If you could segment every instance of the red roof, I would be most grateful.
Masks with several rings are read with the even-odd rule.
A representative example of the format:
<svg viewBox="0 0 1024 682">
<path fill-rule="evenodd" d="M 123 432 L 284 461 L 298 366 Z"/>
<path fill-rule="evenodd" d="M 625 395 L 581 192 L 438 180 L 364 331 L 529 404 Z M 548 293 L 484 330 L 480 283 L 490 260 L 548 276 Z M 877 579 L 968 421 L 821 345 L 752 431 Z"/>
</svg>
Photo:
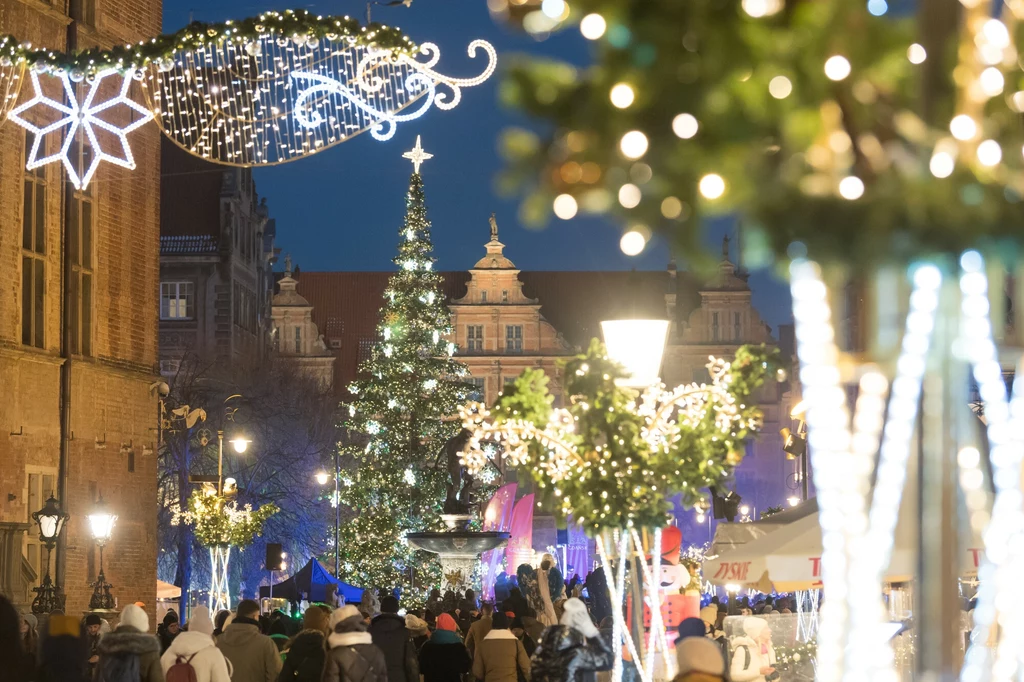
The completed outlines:
<svg viewBox="0 0 1024 682">
<path fill-rule="evenodd" d="M 591 338 L 600 335 L 599 320 L 621 315 L 665 315 L 665 295 L 673 284 L 666 270 L 637 272 L 617 271 L 605 272 L 524 272 L 520 274 L 526 295 L 539 300 L 542 315 L 574 346 L 585 347 Z M 313 320 L 336 353 L 335 385 L 341 392 L 357 375 L 361 349 L 364 355 L 376 337 L 379 314 L 390 272 L 301 272 L 294 274 L 298 282 L 297 290 L 313 307 Z M 683 319 L 700 302 L 693 280 L 681 272 L 677 281 L 677 315 Z M 444 294 L 449 301 L 464 296 L 469 272 L 442 272 Z"/>
</svg>

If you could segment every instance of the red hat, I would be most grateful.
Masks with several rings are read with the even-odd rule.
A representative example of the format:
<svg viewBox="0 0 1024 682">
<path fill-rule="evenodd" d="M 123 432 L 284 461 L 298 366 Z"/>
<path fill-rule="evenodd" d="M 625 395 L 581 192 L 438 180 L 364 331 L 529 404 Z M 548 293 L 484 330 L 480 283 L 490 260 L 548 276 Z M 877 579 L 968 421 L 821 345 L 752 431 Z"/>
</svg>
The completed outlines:
<svg viewBox="0 0 1024 682">
<path fill-rule="evenodd" d="M 446 613 L 441 613 L 436 620 L 436 629 L 438 630 L 455 632 L 457 629 L 456 623 L 452 616 Z"/>
</svg>

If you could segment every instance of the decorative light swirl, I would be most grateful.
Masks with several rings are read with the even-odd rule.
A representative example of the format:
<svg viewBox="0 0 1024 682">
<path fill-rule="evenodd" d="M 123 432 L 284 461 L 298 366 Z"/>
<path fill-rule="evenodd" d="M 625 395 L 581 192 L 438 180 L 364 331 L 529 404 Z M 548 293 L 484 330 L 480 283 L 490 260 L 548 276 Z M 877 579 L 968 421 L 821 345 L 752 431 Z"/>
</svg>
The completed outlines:
<svg viewBox="0 0 1024 682">
<path fill-rule="evenodd" d="M 471 42 L 467 51 L 469 58 L 475 58 L 478 49 L 482 49 L 487 54 L 488 62 L 484 70 L 479 76 L 471 78 L 453 78 L 436 72 L 433 68 L 438 62 L 440 58 L 439 48 L 433 43 L 423 43 L 420 47 L 420 53 L 428 56 L 428 61 L 424 63 L 418 62 L 413 58 L 404 54 L 399 55 L 397 59 L 400 63 L 407 64 L 419 72 L 426 75 L 436 82 L 446 85 L 452 90 L 452 98 L 449 102 L 445 93 L 438 94 L 436 98 L 436 106 L 442 110 L 449 110 L 457 106 L 461 99 L 461 88 L 479 85 L 488 79 L 495 71 L 497 64 L 497 53 L 494 47 L 486 41 L 478 39 Z"/>
<path fill-rule="evenodd" d="M 338 95 L 343 100 L 362 111 L 377 122 L 370 126 L 370 133 L 376 140 L 385 141 L 392 138 L 396 131 L 398 123 L 415 119 L 423 115 L 435 101 L 435 85 L 425 76 L 418 73 L 411 74 L 405 81 L 406 90 L 415 95 L 422 89 L 427 90 L 427 96 L 419 107 L 411 113 L 401 114 L 375 110 L 354 92 L 339 81 L 320 74 L 298 71 L 292 71 L 291 78 L 298 81 L 306 80 L 315 84 L 300 90 L 294 102 L 295 118 L 299 124 L 309 129 L 323 125 L 327 119 L 319 110 L 319 103 L 333 95 Z"/>
</svg>

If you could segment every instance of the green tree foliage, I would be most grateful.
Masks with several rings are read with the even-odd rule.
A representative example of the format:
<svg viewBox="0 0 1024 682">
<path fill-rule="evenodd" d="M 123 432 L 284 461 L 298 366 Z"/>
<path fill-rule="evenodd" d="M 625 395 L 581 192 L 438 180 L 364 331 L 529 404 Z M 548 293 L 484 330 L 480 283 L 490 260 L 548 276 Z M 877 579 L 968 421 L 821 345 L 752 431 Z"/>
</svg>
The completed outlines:
<svg viewBox="0 0 1024 682">
<path fill-rule="evenodd" d="M 358 586 L 380 587 L 432 585 L 440 570 L 433 554 L 411 550 L 403 538 L 408 531 L 439 530 L 448 472 L 439 453 L 446 441 L 461 429 L 454 415 L 467 398 L 466 367 L 452 358 L 457 347 L 448 340 L 452 332 L 449 310 L 441 290 L 441 277 L 433 269 L 432 244 L 421 176 L 415 172 L 410 179 L 406 213 L 395 262 L 399 270 L 390 277 L 380 314 L 379 335 L 368 360 L 360 367 L 361 378 L 348 387 L 355 400 L 348 408 L 347 428 L 355 435 L 341 450 L 346 462 L 341 484 L 341 502 L 352 519 L 341 527 L 341 577 Z"/>
<path fill-rule="evenodd" d="M 1017 54 L 1021 34 L 994 20 L 986 3 L 961 9 L 956 2 L 924 0 L 915 5 L 917 13 L 894 9 L 880 17 L 868 12 L 885 2 L 777 0 L 576 0 L 570 24 L 593 12 L 604 17 L 608 29 L 593 45 L 594 66 L 583 69 L 545 59 L 518 58 L 509 69 L 501 90 L 504 103 L 545 121 L 544 135 L 510 129 L 503 140 L 510 163 L 502 181 L 507 190 L 522 192 L 525 219 L 544 221 L 557 195 L 571 194 L 583 212 L 611 212 L 633 227 L 667 232 L 684 248 L 699 246 L 701 217 L 736 211 L 750 228 L 748 246 L 767 256 L 786 253 L 793 241 L 804 242 L 812 258 L 871 261 L 961 250 L 982 240 L 1019 240 L 1024 190 L 1024 129 L 1018 124 L 1024 105 Z M 624 134 L 640 130 L 649 143 L 639 158 L 628 158 L 621 147 Z M 626 209 L 615 199 L 625 183 L 637 184 L 643 194 L 639 205 Z M 968 139 L 954 140 L 950 126 L 957 115 L 968 115 L 977 129 Z M 710 173 L 722 177 L 726 190 L 718 197 L 701 196 L 700 180 Z M 622 110 L 610 102 L 611 88 L 621 83 L 633 88 L 635 99 Z"/>
<path fill-rule="evenodd" d="M 665 523 L 673 494 L 681 493 L 684 505 L 691 505 L 702 498 L 701 490 L 719 484 L 741 461 L 745 440 L 760 426 L 760 413 L 751 395 L 769 377 L 774 377 L 778 367 L 778 352 L 750 346 L 740 347 L 731 363 L 712 368 L 713 382 L 709 385 L 690 385 L 666 395 L 653 388 L 638 400 L 636 392 L 618 385 L 615 380 L 625 376 L 623 368 L 609 359 L 602 344 L 595 339 L 586 353 L 568 361 L 565 370 L 565 394 L 571 398 L 566 414 L 553 411 L 545 376 L 538 370 L 528 370 L 506 389 L 490 413 L 490 426 L 517 432 L 531 442 L 520 467 L 537 481 L 540 494 L 564 515 L 570 514 L 592 531 L 635 526 L 657 527 Z M 477 435 L 488 429 L 487 423 Z"/>
</svg>

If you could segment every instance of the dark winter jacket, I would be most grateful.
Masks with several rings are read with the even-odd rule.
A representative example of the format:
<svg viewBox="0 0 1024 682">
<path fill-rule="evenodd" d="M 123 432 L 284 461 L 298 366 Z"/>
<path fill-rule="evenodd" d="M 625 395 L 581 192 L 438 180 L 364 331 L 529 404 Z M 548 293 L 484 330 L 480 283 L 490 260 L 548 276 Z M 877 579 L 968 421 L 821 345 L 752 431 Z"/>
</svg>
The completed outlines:
<svg viewBox="0 0 1024 682">
<path fill-rule="evenodd" d="M 462 674 L 470 672 L 472 661 L 466 647 L 457 633 L 449 631 L 438 630 L 433 633 L 428 641 L 424 643 L 419 653 L 419 668 L 423 675 L 424 682 L 460 682 Z"/>
<path fill-rule="evenodd" d="M 404 618 L 396 614 L 382 613 L 372 620 L 368 630 L 372 638 L 372 643 L 382 651 L 387 662 L 387 682 L 419 682 L 419 666 L 415 646 L 406 627 Z"/>
<path fill-rule="evenodd" d="M 512 611 L 516 617 L 522 617 L 526 615 L 529 609 L 527 600 L 518 589 L 513 590 L 508 598 L 501 603 L 501 610 L 505 612 Z"/>
<path fill-rule="evenodd" d="M 96 666 L 96 680 L 100 682 L 121 679 L 116 670 L 122 666 L 131 666 L 133 657 L 138 659 L 139 682 L 164 682 L 164 677 L 160 661 L 160 644 L 157 638 L 130 626 L 122 625 L 101 639 L 98 646 L 99 660 Z"/>
<path fill-rule="evenodd" d="M 368 632 L 355 631 L 340 633 L 333 633 L 327 638 L 330 649 L 327 655 L 321 682 L 388 682 L 387 664 L 384 655 L 380 649 L 372 643 L 372 639 Z"/>
<path fill-rule="evenodd" d="M 613 663 L 613 654 L 608 644 L 599 635 L 588 639 L 578 630 L 565 625 L 557 625 L 546 628 L 532 658 L 532 675 L 534 682 L 594 682 L 596 678 L 596 671 L 609 669 Z"/>
<path fill-rule="evenodd" d="M 326 656 L 326 643 L 323 631 L 306 629 L 300 632 L 292 642 L 285 658 L 281 672 L 278 678 L 278 682 L 320 682 Z"/>
</svg>

